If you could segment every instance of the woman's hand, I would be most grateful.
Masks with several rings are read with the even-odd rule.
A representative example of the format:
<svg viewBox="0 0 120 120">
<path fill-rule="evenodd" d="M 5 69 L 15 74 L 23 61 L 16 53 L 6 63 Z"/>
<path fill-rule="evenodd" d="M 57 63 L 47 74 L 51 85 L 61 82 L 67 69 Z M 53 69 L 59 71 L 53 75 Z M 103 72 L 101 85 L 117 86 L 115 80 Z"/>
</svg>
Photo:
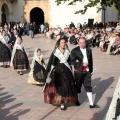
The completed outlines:
<svg viewBox="0 0 120 120">
<path fill-rule="evenodd" d="M 78 58 L 76 61 L 77 62 L 79 62 Z"/>
<path fill-rule="evenodd" d="M 51 78 L 49 72 L 46 79 L 46 83 L 50 83 L 52 79 Z"/>
</svg>

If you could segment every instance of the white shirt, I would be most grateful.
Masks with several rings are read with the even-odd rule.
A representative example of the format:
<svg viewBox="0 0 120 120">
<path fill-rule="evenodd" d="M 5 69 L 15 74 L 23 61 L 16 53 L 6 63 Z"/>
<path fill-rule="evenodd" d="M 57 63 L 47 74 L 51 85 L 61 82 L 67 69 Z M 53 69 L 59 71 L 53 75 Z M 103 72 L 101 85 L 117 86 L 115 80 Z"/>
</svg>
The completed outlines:
<svg viewBox="0 0 120 120">
<path fill-rule="evenodd" d="M 119 30 L 120 30 L 120 25 L 119 25 L 114 29 Z"/>
<path fill-rule="evenodd" d="M 106 28 L 106 32 L 108 32 L 112 31 L 112 28 L 110 27 L 108 28 Z"/>
<path fill-rule="evenodd" d="M 115 41 L 116 38 L 110 37 L 109 41 L 110 43 L 108 44 L 112 45 Z"/>
<path fill-rule="evenodd" d="M 86 53 L 86 48 L 80 48 L 81 51 L 83 55 L 83 63 L 88 63 L 87 52 Z"/>
<path fill-rule="evenodd" d="M 61 32 L 58 30 L 56 30 L 54 31 L 55 35 L 57 35 Z"/>
</svg>

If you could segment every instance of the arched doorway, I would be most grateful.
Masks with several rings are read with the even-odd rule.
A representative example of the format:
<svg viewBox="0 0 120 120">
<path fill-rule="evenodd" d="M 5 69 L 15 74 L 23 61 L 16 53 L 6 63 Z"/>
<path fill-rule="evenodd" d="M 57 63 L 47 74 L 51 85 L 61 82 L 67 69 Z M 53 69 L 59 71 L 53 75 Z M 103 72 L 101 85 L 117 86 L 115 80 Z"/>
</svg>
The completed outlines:
<svg viewBox="0 0 120 120">
<path fill-rule="evenodd" d="M 40 25 L 42 22 L 44 25 L 44 11 L 40 8 L 36 7 L 32 9 L 30 13 L 30 21 L 31 23 L 35 22 L 37 24 L 35 25 Z"/>
<path fill-rule="evenodd" d="M 9 17 L 8 19 L 9 9 L 6 3 L 5 2 L 2 6 L 1 11 L 2 12 L 1 17 L 2 25 L 3 25 L 7 22 L 8 22 Z"/>
</svg>

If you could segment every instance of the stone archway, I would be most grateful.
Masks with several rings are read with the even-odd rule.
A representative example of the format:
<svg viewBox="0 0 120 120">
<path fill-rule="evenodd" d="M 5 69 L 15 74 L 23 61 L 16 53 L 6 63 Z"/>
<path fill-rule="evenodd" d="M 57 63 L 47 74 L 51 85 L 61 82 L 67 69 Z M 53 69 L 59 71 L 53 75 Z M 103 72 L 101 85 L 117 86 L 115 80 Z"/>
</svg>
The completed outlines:
<svg viewBox="0 0 120 120">
<path fill-rule="evenodd" d="M 35 22 L 37 24 L 35 25 L 40 25 L 42 22 L 44 25 L 44 12 L 41 8 L 37 7 L 33 8 L 30 12 L 30 21 L 31 23 Z"/>
<path fill-rule="evenodd" d="M 4 3 L 1 8 L 1 13 L 2 11 L 1 17 L 1 21 L 3 26 L 6 22 L 10 21 L 7 19 L 9 19 L 9 15 L 8 17 L 9 13 L 9 9 L 7 4 L 5 3 Z"/>
</svg>

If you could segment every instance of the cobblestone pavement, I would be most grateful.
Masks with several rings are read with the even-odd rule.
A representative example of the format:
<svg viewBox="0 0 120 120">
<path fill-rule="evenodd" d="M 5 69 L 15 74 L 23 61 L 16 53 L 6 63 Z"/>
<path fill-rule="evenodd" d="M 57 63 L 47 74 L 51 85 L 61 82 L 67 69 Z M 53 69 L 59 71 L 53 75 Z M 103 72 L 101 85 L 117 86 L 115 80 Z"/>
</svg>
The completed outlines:
<svg viewBox="0 0 120 120">
<path fill-rule="evenodd" d="M 95 101 L 101 108 L 97 109 L 92 109 L 92 111 L 89 107 L 89 104 L 84 89 L 82 91 L 80 98 L 81 102 L 81 106 L 78 107 L 74 106 L 69 106 L 66 111 L 61 111 L 59 107 L 50 105 L 49 104 L 45 104 L 43 98 L 42 87 L 34 85 L 28 84 L 27 82 L 29 70 L 22 76 L 18 75 L 16 71 L 12 71 L 10 68 L 4 69 L 6 68 L 0 68 L 0 120 L 103 120 L 107 111 L 113 95 L 120 73 L 120 56 L 114 56 L 106 55 L 98 50 L 97 48 L 93 48 L 94 66 L 97 70 L 92 77 L 93 95 L 93 97 Z M 45 61 L 47 64 L 50 54 L 54 48 L 55 42 L 56 41 L 52 40 L 45 39 L 43 35 L 35 35 L 35 39 L 30 39 L 29 35 L 23 37 L 25 47 L 29 50 L 29 59 L 31 64 L 31 62 L 33 53 L 35 48 L 39 47 L 41 48 L 44 55 Z M 70 48 L 70 50 L 76 46 L 68 44 Z"/>
</svg>

